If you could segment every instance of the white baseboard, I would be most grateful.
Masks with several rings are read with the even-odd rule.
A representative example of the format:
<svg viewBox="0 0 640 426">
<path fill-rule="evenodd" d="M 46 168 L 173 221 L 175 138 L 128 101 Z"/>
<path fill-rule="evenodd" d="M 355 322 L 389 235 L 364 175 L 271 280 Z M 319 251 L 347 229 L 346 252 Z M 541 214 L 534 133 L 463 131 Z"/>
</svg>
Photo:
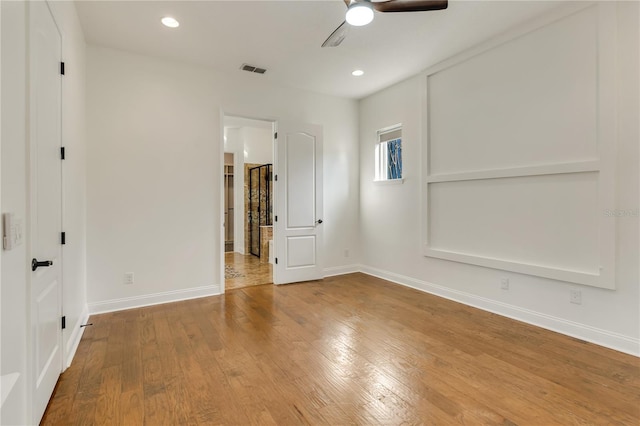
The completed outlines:
<svg viewBox="0 0 640 426">
<path fill-rule="evenodd" d="M 70 367 L 82 337 L 84 331 L 84 327 L 79 327 L 83 324 L 86 324 L 88 320 L 89 316 L 89 312 L 87 304 L 85 305 L 81 314 L 77 321 L 73 326 L 71 335 L 68 341 L 65 349 L 65 353 L 67 357 L 66 362 L 66 368 Z"/>
<path fill-rule="evenodd" d="M 359 272 L 361 271 L 361 265 L 357 264 L 353 264 L 351 265 L 347 265 L 334 267 L 324 268 L 323 271 L 323 275 L 325 278 L 328 277 L 347 274 Z"/>
<path fill-rule="evenodd" d="M 187 289 L 171 291 L 109 300 L 98 302 L 88 303 L 88 309 L 90 314 L 95 314 L 111 312 L 154 305 L 204 297 L 219 295 L 221 294 L 221 289 L 219 285 L 212 285 Z"/>
<path fill-rule="evenodd" d="M 460 291 L 437 285 L 413 278 L 367 266 L 362 265 L 359 270 L 363 273 L 438 296 L 533 325 L 583 340 L 602 346 L 635 356 L 640 356 L 640 339 L 619 334 L 534 311 Z"/>
</svg>

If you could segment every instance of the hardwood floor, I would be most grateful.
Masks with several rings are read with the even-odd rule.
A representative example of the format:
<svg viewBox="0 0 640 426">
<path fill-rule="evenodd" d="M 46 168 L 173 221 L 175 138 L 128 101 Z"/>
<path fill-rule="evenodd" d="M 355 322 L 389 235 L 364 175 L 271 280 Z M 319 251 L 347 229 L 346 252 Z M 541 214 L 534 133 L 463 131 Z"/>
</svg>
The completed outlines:
<svg viewBox="0 0 640 426">
<path fill-rule="evenodd" d="M 373 425 L 377 424 L 564 425 L 575 424 L 638 425 L 640 421 L 640 359 L 361 274 L 355 274 L 295 285 L 247 287 L 218 296 L 93 316 L 72 365 L 62 376 L 42 422 L 46 425 L 74 425 L 107 424 L 117 425 L 210 424 L 247 425 L 352 424 Z"/>
<path fill-rule="evenodd" d="M 225 255 L 225 268 L 230 267 L 239 275 L 232 277 L 225 277 L 225 288 L 226 290 L 273 283 L 273 278 L 272 265 L 268 263 L 261 263 L 258 257 L 251 255 L 244 255 L 233 252 L 227 252 Z"/>
</svg>

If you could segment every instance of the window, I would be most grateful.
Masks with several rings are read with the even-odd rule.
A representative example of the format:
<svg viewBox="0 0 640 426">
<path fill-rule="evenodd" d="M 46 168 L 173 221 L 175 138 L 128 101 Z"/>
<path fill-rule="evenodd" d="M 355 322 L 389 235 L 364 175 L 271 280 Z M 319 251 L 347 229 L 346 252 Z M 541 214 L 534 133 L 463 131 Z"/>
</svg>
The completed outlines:
<svg viewBox="0 0 640 426">
<path fill-rule="evenodd" d="M 377 131 L 377 142 L 375 152 L 375 181 L 402 181 L 402 129 L 401 124 Z"/>
</svg>

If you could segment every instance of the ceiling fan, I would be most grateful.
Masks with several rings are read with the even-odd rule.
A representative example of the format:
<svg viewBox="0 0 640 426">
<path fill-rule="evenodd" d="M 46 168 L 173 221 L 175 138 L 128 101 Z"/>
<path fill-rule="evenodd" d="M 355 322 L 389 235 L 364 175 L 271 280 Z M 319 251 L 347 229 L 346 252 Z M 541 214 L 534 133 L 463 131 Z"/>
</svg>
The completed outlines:
<svg viewBox="0 0 640 426">
<path fill-rule="evenodd" d="M 321 47 L 335 47 L 341 44 L 345 38 L 351 26 L 360 26 L 368 24 L 373 20 L 374 10 L 378 12 L 416 12 L 446 9 L 448 5 L 448 0 L 343 0 L 347 6 L 346 19 L 323 43 Z"/>
</svg>

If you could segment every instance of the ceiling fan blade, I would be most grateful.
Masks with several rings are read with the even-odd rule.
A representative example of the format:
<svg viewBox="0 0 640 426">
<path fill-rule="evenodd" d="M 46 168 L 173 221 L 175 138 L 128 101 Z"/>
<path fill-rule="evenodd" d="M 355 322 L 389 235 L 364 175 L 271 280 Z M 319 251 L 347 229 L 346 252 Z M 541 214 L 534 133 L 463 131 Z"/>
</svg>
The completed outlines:
<svg viewBox="0 0 640 426">
<path fill-rule="evenodd" d="M 381 12 L 409 12 L 426 11 L 446 9 L 448 6 L 448 0 L 387 0 L 389 1 L 377 2 L 371 2 L 371 4 L 376 11 Z"/>
<path fill-rule="evenodd" d="M 326 39 L 322 45 L 322 47 L 336 47 L 341 44 L 344 39 L 348 33 L 350 26 L 345 21 Z"/>
</svg>

